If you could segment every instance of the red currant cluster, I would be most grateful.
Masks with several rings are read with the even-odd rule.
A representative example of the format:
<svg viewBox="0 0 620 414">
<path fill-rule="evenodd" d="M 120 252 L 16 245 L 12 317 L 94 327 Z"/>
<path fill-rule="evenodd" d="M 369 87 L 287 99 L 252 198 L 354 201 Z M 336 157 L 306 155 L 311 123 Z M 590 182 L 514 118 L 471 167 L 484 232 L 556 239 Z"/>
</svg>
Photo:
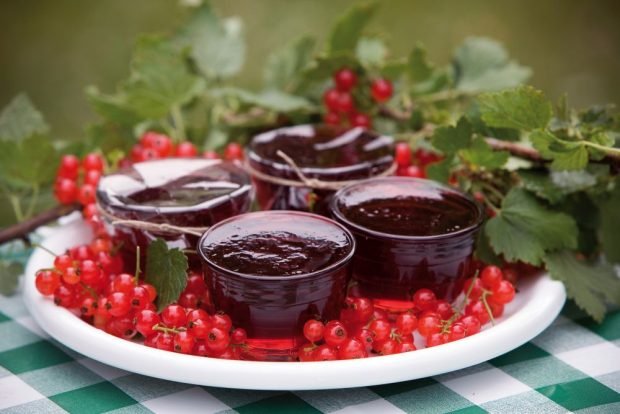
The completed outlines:
<svg viewBox="0 0 620 414">
<path fill-rule="evenodd" d="M 333 74 L 333 78 L 335 87 L 327 90 L 323 96 L 323 102 L 327 110 L 324 116 L 324 123 L 331 125 L 340 125 L 346 122 L 353 127 L 359 127 L 372 128 L 372 120 L 370 115 L 357 110 L 355 100 L 352 93 L 358 82 L 358 76 L 354 71 L 348 68 L 341 68 Z M 382 103 L 388 100 L 392 96 L 393 90 L 392 84 L 388 79 L 378 78 L 373 80 L 370 86 L 370 93 L 374 101 L 378 103 Z"/>
<path fill-rule="evenodd" d="M 417 350 L 413 338 L 416 331 L 425 341 L 426 347 L 431 347 L 461 339 L 479 332 L 482 326 L 503 314 L 504 305 L 512 301 L 515 294 L 514 285 L 504 278 L 503 270 L 495 266 L 487 266 L 481 271 L 481 276 L 468 279 L 464 285 L 463 293 L 464 297 L 458 310 L 448 302 L 437 298 L 431 289 L 420 289 L 413 294 L 414 310 L 394 315 L 374 306 L 371 299 L 359 297 L 346 299 L 346 307 L 342 312 L 339 320 L 330 321 L 326 324 L 314 319 L 307 321 L 304 326 L 303 333 L 308 342 L 299 348 L 299 361 L 318 361 L 363 358 L 373 354 L 387 355 Z"/>
<path fill-rule="evenodd" d="M 417 178 L 426 178 L 426 167 L 430 164 L 440 161 L 442 158 L 439 154 L 419 148 L 413 153 L 408 143 L 404 142 L 397 142 L 395 149 L 395 157 L 398 167 L 396 175 Z"/>
<path fill-rule="evenodd" d="M 143 133 L 138 143 L 133 146 L 131 150 L 130 157 L 121 161 L 121 166 L 129 166 L 131 163 L 170 157 L 194 157 L 198 156 L 198 149 L 194 144 L 188 141 L 183 141 L 175 146 L 171 138 L 166 135 L 151 131 Z M 224 151 L 223 158 L 230 161 L 243 159 L 243 149 L 241 145 L 233 142 L 228 144 Z M 202 157 L 209 159 L 217 159 L 221 158 L 217 152 L 208 150 L 203 152 Z"/>
<path fill-rule="evenodd" d="M 81 161 L 74 155 L 66 155 L 62 156 L 56 177 L 56 181 L 54 187 L 54 193 L 57 200 L 62 204 L 71 204 L 77 202 L 86 205 L 94 202 L 96 187 L 104 170 L 104 160 L 98 153 L 88 153 Z"/>
<path fill-rule="evenodd" d="M 232 322 L 228 316 L 222 313 L 208 314 L 211 307 L 208 291 L 201 275 L 192 273 L 188 277 L 187 285 L 177 304 L 169 305 L 158 315 L 154 302 L 158 294 L 153 286 L 140 280 L 138 275 L 123 273 L 123 263 L 121 257 L 116 255 L 110 239 L 99 237 L 89 244 L 74 247 L 55 258 L 53 268 L 38 270 L 35 280 L 36 288 L 42 295 L 53 296 L 55 304 L 69 309 L 80 315 L 83 320 L 108 333 L 126 339 L 133 339 L 138 333 L 143 336 L 145 345 L 165 350 L 197 355 L 231 359 L 238 359 L 247 335 L 242 328 L 232 329 Z"/>
</svg>

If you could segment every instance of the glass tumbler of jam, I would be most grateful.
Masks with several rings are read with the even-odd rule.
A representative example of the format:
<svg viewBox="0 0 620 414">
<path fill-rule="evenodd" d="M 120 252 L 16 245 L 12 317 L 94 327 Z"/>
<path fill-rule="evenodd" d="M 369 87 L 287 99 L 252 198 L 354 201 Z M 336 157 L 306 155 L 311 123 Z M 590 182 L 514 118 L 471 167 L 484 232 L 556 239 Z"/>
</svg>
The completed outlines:
<svg viewBox="0 0 620 414">
<path fill-rule="evenodd" d="M 330 208 L 334 218 L 350 230 L 356 238 L 357 246 L 353 262 L 353 278 L 355 282 L 352 294 L 373 298 L 375 305 L 390 311 L 399 312 L 413 308 L 412 293 L 421 288 L 431 288 L 440 298 L 452 301 L 459 293 L 465 278 L 471 275 L 473 254 L 476 236 L 483 222 L 483 211 L 479 205 L 463 193 L 429 180 L 401 177 L 387 177 L 363 181 L 343 188 L 333 197 Z"/>
<path fill-rule="evenodd" d="M 289 211 L 268 211 L 243 214 L 221 222 L 210 228 L 199 241 L 198 250 L 203 263 L 203 269 L 214 307 L 230 315 L 235 327 L 246 329 L 248 347 L 243 350 L 243 358 L 256 360 L 289 361 L 296 359 L 296 348 L 303 343 L 303 324 L 312 318 L 326 321 L 338 318 L 351 274 L 349 265 L 354 252 L 355 242 L 350 232 L 339 224 L 327 218 L 309 213 Z"/>
<path fill-rule="evenodd" d="M 136 247 L 140 247 L 142 256 L 146 253 L 147 246 L 158 237 L 164 239 L 171 248 L 194 249 L 199 238 L 205 228 L 232 216 L 248 211 L 251 203 L 252 189 L 249 175 L 235 164 L 216 160 L 181 158 L 171 158 L 137 163 L 127 168 L 101 178 L 96 194 L 98 206 L 105 223 L 121 246 L 121 253 L 129 269 L 133 268 L 136 256 Z M 191 267 L 200 269 L 198 255 L 188 255 Z"/>
<path fill-rule="evenodd" d="M 302 180 L 291 164 L 283 159 L 279 152 L 283 153 L 291 159 L 305 177 L 327 183 L 364 179 L 379 175 L 392 175 L 394 147 L 393 139 L 359 127 L 351 129 L 326 125 L 299 125 L 270 131 L 254 136 L 248 147 L 246 159 L 253 178 L 257 201 L 262 210 L 285 210 L 308 211 L 328 216 L 329 200 L 337 188 L 320 188 Z M 294 181 L 286 183 L 281 180 Z"/>
</svg>

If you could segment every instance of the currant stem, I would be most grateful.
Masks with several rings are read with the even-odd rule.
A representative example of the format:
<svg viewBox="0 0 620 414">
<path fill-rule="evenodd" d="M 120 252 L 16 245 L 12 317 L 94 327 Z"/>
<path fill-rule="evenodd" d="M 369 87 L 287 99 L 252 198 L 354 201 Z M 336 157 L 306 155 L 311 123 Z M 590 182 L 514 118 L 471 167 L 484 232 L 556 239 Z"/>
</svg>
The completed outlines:
<svg viewBox="0 0 620 414">
<path fill-rule="evenodd" d="M 169 328 L 159 324 L 155 324 L 152 328 L 155 332 L 156 331 L 167 333 L 171 333 L 176 334 L 184 330 L 185 329 L 181 329 Z"/>
<path fill-rule="evenodd" d="M 134 277 L 134 282 L 135 286 L 138 286 L 139 277 L 141 272 L 140 265 L 140 257 L 141 259 L 140 250 L 140 246 L 136 246 L 136 267 Z"/>
<path fill-rule="evenodd" d="M 31 245 L 34 247 L 37 247 L 41 249 L 46 252 L 55 257 L 59 256 L 59 255 L 53 252 L 53 251 L 39 243 L 35 243 Z"/>
</svg>

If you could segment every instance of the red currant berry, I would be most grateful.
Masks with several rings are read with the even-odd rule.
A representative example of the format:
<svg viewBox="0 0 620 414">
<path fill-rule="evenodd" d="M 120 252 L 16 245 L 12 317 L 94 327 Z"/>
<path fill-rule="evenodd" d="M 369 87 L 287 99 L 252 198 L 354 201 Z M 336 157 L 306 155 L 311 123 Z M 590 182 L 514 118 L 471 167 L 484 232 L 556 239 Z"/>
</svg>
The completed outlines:
<svg viewBox="0 0 620 414">
<path fill-rule="evenodd" d="M 338 359 L 338 351 L 336 348 L 328 346 L 327 344 L 323 344 L 314 350 L 312 356 L 312 361 L 329 361 Z"/>
<path fill-rule="evenodd" d="M 441 328 L 441 321 L 439 317 L 431 314 L 426 314 L 428 315 L 423 315 L 419 318 L 418 323 L 418 328 L 417 328 L 419 332 L 422 336 L 427 337 L 431 335 L 439 332 Z"/>
<path fill-rule="evenodd" d="M 417 349 L 414 343 L 412 342 L 404 342 L 400 343 L 400 348 L 398 349 L 398 353 L 401 353 L 414 351 Z"/>
<path fill-rule="evenodd" d="M 58 177 L 67 178 L 73 180 L 77 180 L 79 172 L 80 162 L 78 158 L 74 155 L 63 155 L 61 158 L 60 165 L 57 174 Z"/>
<path fill-rule="evenodd" d="M 99 252 L 109 252 L 112 248 L 112 243 L 110 239 L 98 237 L 89 245 L 89 249 L 90 249 L 94 256 L 97 256 Z"/>
<path fill-rule="evenodd" d="M 131 339 L 137 332 L 134 328 L 132 318 L 126 316 L 122 317 L 113 317 L 109 319 L 104 328 L 105 331 L 110 334 L 119 337 L 127 339 Z"/>
<path fill-rule="evenodd" d="M 214 326 L 209 332 L 206 339 L 206 344 L 208 348 L 212 351 L 217 353 L 222 352 L 227 348 L 230 343 L 230 338 L 228 332 Z"/>
<path fill-rule="evenodd" d="M 211 317 L 214 328 L 215 327 L 222 329 L 223 331 L 228 333 L 232 328 L 232 322 L 230 317 L 224 313 L 218 312 Z"/>
<path fill-rule="evenodd" d="M 186 354 L 190 354 L 192 351 L 195 343 L 195 339 L 194 335 L 190 332 L 186 331 L 180 331 L 174 335 L 174 351 Z"/>
<path fill-rule="evenodd" d="M 375 320 L 383 320 L 387 321 L 389 318 L 388 312 L 383 309 L 375 308 L 373 312 L 372 319 Z"/>
<path fill-rule="evenodd" d="M 426 178 L 426 174 L 423 168 L 416 165 L 409 165 L 403 172 L 403 176 L 415 178 Z"/>
<path fill-rule="evenodd" d="M 75 291 L 73 287 L 66 285 L 61 284 L 54 290 L 54 301 L 56 305 L 61 306 L 67 308 L 71 308 L 74 304 L 76 297 Z"/>
<path fill-rule="evenodd" d="M 87 245 L 78 245 L 69 249 L 69 254 L 73 260 L 80 261 L 91 260 L 93 259 L 93 255 L 90 249 Z"/>
<path fill-rule="evenodd" d="M 324 328 L 323 335 L 325 342 L 330 346 L 339 346 L 344 343 L 347 338 L 347 333 L 346 329 L 342 323 L 338 321 L 334 320 L 327 323 Z"/>
<path fill-rule="evenodd" d="M 44 295 L 51 295 L 58 289 L 61 284 L 61 278 L 60 274 L 54 271 L 48 270 L 41 270 L 36 273 L 35 284 L 36 287 L 39 292 Z"/>
<path fill-rule="evenodd" d="M 348 68 L 343 68 L 335 72 L 333 76 L 334 82 L 338 90 L 346 92 L 350 91 L 357 83 L 357 77 L 356 73 L 352 70 Z"/>
<path fill-rule="evenodd" d="M 164 324 L 169 327 L 184 327 L 187 322 L 187 316 L 185 310 L 182 306 L 173 304 L 165 307 L 161 313 L 161 319 Z"/>
<path fill-rule="evenodd" d="M 435 307 L 436 301 L 436 297 L 434 292 L 429 289 L 423 288 L 416 291 L 413 296 L 413 300 L 415 307 L 422 311 L 433 310 Z"/>
<path fill-rule="evenodd" d="M 149 302 L 149 295 L 147 290 L 142 286 L 135 286 L 131 289 L 130 298 L 131 309 L 138 310 L 145 309 Z"/>
<path fill-rule="evenodd" d="M 484 287 L 492 290 L 496 288 L 504 278 L 502 270 L 498 266 L 490 265 L 485 267 L 482 271 L 480 275 L 480 279 Z"/>
<path fill-rule="evenodd" d="M 247 335 L 246 331 L 242 328 L 237 328 L 232 331 L 230 336 L 231 338 L 231 343 L 237 345 L 245 343 L 247 339 Z"/>
<path fill-rule="evenodd" d="M 376 102 L 381 103 L 389 100 L 393 92 L 393 88 L 392 84 L 389 80 L 381 78 L 373 80 L 371 87 L 371 94 L 373 98 Z"/>
<path fill-rule="evenodd" d="M 188 141 L 184 141 L 179 144 L 176 149 L 176 156 L 181 157 L 193 157 L 197 155 L 197 150 L 193 143 L 192 143 Z"/>
<path fill-rule="evenodd" d="M 79 266 L 78 272 L 82 281 L 88 285 L 93 286 L 97 285 L 101 281 L 102 275 L 101 269 L 100 269 L 95 261 L 88 259 L 82 261 Z"/>
<path fill-rule="evenodd" d="M 157 296 L 157 292 L 154 286 L 150 284 L 146 283 L 142 283 L 141 286 L 147 289 L 147 290 L 149 294 L 149 300 L 150 302 L 154 302 Z"/>
<path fill-rule="evenodd" d="M 362 343 L 355 339 L 349 338 L 350 339 L 345 339 L 338 349 L 338 358 L 342 360 L 352 359 L 367 358 L 368 354 L 365 347 Z"/>
<path fill-rule="evenodd" d="M 475 277 L 476 278 L 469 278 L 465 280 L 463 287 L 463 293 L 468 296 L 468 300 L 473 301 L 478 300 L 482 296 L 484 289 L 481 282 L 479 278 Z"/>
<path fill-rule="evenodd" d="M 206 290 L 206 284 L 201 274 L 194 273 L 190 273 L 185 290 L 185 291 L 193 293 L 199 296 L 203 294 Z"/>
<path fill-rule="evenodd" d="M 395 148 L 395 160 L 399 167 L 407 167 L 411 164 L 411 160 L 412 156 L 411 148 L 408 143 L 404 142 L 397 142 Z"/>
<path fill-rule="evenodd" d="M 144 345 L 148 347 L 157 348 L 157 344 L 159 333 L 155 332 L 155 333 L 145 337 L 144 341 Z"/>
<path fill-rule="evenodd" d="M 392 339 L 388 339 L 382 342 L 381 341 L 381 345 L 379 349 L 376 349 L 376 353 L 377 352 L 382 355 L 389 355 L 393 354 L 398 353 L 400 348 L 399 344 L 396 340 Z"/>
<path fill-rule="evenodd" d="M 361 113 L 354 113 L 350 118 L 350 122 L 352 127 L 359 127 L 366 128 L 368 129 L 372 127 L 372 121 L 369 115 Z"/>
<path fill-rule="evenodd" d="M 95 203 L 91 203 L 84 206 L 82 212 L 83 217 L 88 221 L 92 221 L 93 220 L 98 216 L 98 212 L 97 207 Z"/>
<path fill-rule="evenodd" d="M 101 172 L 103 172 L 104 168 L 104 161 L 102 157 L 98 154 L 94 153 L 89 153 L 84 157 L 82 161 L 82 165 L 85 171 L 94 170 Z"/>
<path fill-rule="evenodd" d="M 454 311 L 451 305 L 447 301 L 443 300 L 438 300 L 435 305 L 434 311 L 438 314 L 442 320 L 446 320 L 450 319 L 453 315 Z"/>
<path fill-rule="evenodd" d="M 466 315 L 459 321 L 465 326 L 466 332 L 466 336 L 470 336 L 479 332 L 481 328 L 481 324 L 479 319 L 474 316 L 470 315 Z"/>
<path fill-rule="evenodd" d="M 197 307 L 198 306 L 199 298 L 197 295 L 191 292 L 183 292 L 180 296 L 178 300 L 178 304 L 183 307 L 189 309 L 193 309 Z"/>
<path fill-rule="evenodd" d="M 372 347 L 374 341 L 373 334 L 370 330 L 366 328 L 361 328 L 354 336 L 354 338 L 361 342 L 361 343 L 365 345 L 367 351 L 371 351 Z"/>
<path fill-rule="evenodd" d="M 159 154 L 158 152 L 151 148 L 142 148 L 140 153 L 138 157 L 138 161 L 146 161 L 158 159 L 162 158 Z"/>
<path fill-rule="evenodd" d="M 461 322 L 454 322 L 450 328 L 449 335 L 449 340 L 450 342 L 462 339 L 465 337 L 467 332 L 465 324 Z"/>
<path fill-rule="evenodd" d="M 329 89 L 324 92 L 323 97 L 323 101 L 326 108 L 331 112 L 336 112 L 338 109 L 338 101 L 340 96 L 340 92 L 336 88 L 332 89 Z"/>
<path fill-rule="evenodd" d="M 113 291 L 123 292 L 127 294 L 130 294 L 135 286 L 135 279 L 133 275 L 126 273 L 119 274 L 112 280 L 111 289 Z"/>
<path fill-rule="evenodd" d="M 492 314 L 494 318 L 498 318 L 502 316 L 504 312 L 504 306 L 503 304 L 499 304 L 489 299 L 492 299 L 489 297 L 487 302 L 491 310 L 491 314 Z"/>
<path fill-rule="evenodd" d="M 392 327 L 390 322 L 386 320 L 375 320 L 370 323 L 368 329 L 372 332 L 373 336 L 375 342 L 381 342 L 389 338 L 391 331 Z"/>
<path fill-rule="evenodd" d="M 218 153 L 212 150 L 207 150 L 203 152 L 203 158 L 210 159 L 220 159 L 220 157 Z"/>
<path fill-rule="evenodd" d="M 324 114 L 323 120 L 325 124 L 330 125 L 336 126 L 340 124 L 341 121 L 340 116 L 338 113 L 329 111 L 331 112 L 328 112 Z"/>
<path fill-rule="evenodd" d="M 153 327 L 159 323 L 160 319 L 157 313 L 151 310 L 144 309 L 137 312 L 135 318 L 135 325 L 138 332 L 144 336 L 148 337 L 154 334 Z"/>
<path fill-rule="evenodd" d="M 317 346 L 311 343 L 306 343 L 298 348 L 297 353 L 298 358 L 300 362 L 306 362 L 313 361 L 313 353 Z"/>
<path fill-rule="evenodd" d="M 482 300 L 476 300 L 471 302 L 466 306 L 465 311 L 465 315 L 470 315 L 475 316 L 479 320 L 482 325 L 486 324 L 490 320 L 490 316 Z"/>
<path fill-rule="evenodd" d="M 353 299 L 351 306 L 353 308 L 356 320 L 359 322 L 364 323 L 368 322 L 373 315 L 374 310 L 374 306 L 372 300 L 367 298 L 359 297 Z"/>
<path fill-rule="evenodd" d="M 68 285 L 74 285 L 80 282 L 80 276 L 76 268 L 72 267 L 68 267 L 62 274 L 62 281 Z"/>
<path fill-rule="evenodd" d="M 417 318 L 414 314 L 406 312 L 408 313 L 402 313 L 398 315 L 395 322 L 396 328 L 401 335 L 410 335 L 417 328 L 418 322 Z"/>
<path fill-rule="evenodd" d="M 161 332 L 158 334 L 157 343 L 157 348 L 161 350 L 172 351 L 174 350 L 174 338 L 172 334 L 165 332 Z"/>
<path fill-rule="evenodd" d="M 199 319 L 205 320 L 210 322 L 210 318 L 211 318 L 207 312 L 202 309 L 193 309 L 187 313 L 187 319 L 188 327 L 190 323 Z"/>
<path fill-rule="evenodd" d="M 73 266 L 73 260 L 70 256 L 66 254 L 62 254 L 62 255 L 57 256 L 54 261 L 54 266 L 58 271 L 63 272 L 68 268 Z"/>
<path fill-rule="evenodd" d="M 97 300 L 89 296 L 90 297 L 85 297 L 82 301 L 80 307 L 80 312 L 82 316 L 92 316 L 96 313 L 97 307 Z"/>
<path fill-rule="evenodd" d="M 196 339 L 192 353 L 193 355 L 202 356 L 209 356 L 210 352 L 206 345 L 205 341 L 201 339 Z"/>
<path fill-rule="evenodd" d="M 341 94 L 340 92 L 337 102 L 336 112 L 346 113 L 351 113 L 354 109 L 354 104 L 352 96 L 349 93 L 343 92 Z"/>
<path fill-rule="evenodd" d="M 95 194 L 96 190 L 94 186 L 90 184 L 84 184 L 79 188 L 77 197 L 79 202 L 83 205 L 87 205 L 95 202 Z"/>
<path fill-rule="evenodd" d="M 142 136 L 141 141 L 141 145 L 145 148 L 149 148 L 153 150 L 161 157 L 167 157 L 172 155 L 173 149 L 173 144 L 171 139 L 166 135 L 153 132 L 147 132 Z"/>
<path fill-rule="evenodd" d="M 107 252 L 99 252 L 96 257 L 97 262 L 100 263 L 102 270 L 108 274 L 117 274 L 121 272 L 123 268 L 123 263 L 122 258 L 118 255 L 112 255 Z"/>
<path fill-rule="evenodd" d="M 143 146 L 135 144 L 131 149 L 130 156 L 131 161 L 134 162 L 138 162 L 143 161 L 142 156 L 144 148 Z"/>
<path fill-rule="evenodd" d="M 415 151 L 414 157 L 417 161 L 419 165 L 423 166 L 440 161 L 443 158 L 439 154 L 420 148 Z"/>
<path fill-rule="evenodd" d="M 501 280 L 499 284 L 493 289 L 491 294 L 488 298 L 489 300 L 499 304 L 506 304 L 510 302 L 514 299 L 515 293 L 515 288 L 511 283 L 506 280 Z"/>
<path fill-rule="evenodd" d="M 120 317 L 125 315 L 129 312 L 131 308 L 131 304 L 130 299 L 128 295 L 122 292 L 113 292 L 108 296 L 108 300 L 107 307 L 109 314 L 115 317 Z"/>
<path fill-rule="evenodd" d="M 426 337 L 426 347 L 428 348 L 440 345 L 446 343 L 448 338 L 446 334 L 436 333 L 434 333 Z"/>
<path fill-rule="evenodd" d="M 231 142 L 225 147 L 224 154 L 224 159 L 230 161 L 238 160 L 242 160 L 244 157 L 243 147 L 239 143 Z"/>
<path fill-rule="evenodd" d="M 78 192 L 78 188 L 75 180 L 67 178 L 61 178 L 56 181 L 54 188 L 54 193 L 57 200 L 62 204 L 71 204 L 77 200 Z"/>
<path fill-rule="evenodd" d="M 303 329 L 303 333 L 306 339 L 312 343 L 320 341 L 323 338 L 324 326 L 322 322 L 313 319 L 309 319 L 304 325 Z"/>
</svg>

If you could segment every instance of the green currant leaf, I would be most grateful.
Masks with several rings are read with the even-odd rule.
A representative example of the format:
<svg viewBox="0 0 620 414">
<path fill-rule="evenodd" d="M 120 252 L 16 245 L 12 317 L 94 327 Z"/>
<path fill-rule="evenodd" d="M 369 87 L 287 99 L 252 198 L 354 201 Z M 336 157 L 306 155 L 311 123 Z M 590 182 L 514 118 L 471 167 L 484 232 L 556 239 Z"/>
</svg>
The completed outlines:
<svg viewBox="0 0 620 414">
<path fill-rule="evenodd" d="M 603 131 L 597 133 L 590 137 L 590 142 L 607 147 L 614 147 L 615 141 L 607 132 Z M 589 154 L 591 159 L 596 160 L 602 160 L 606 154 L 603 150 L 596 148 L 591 147 L 587 147 Z"/>
<path fill-rule="evenodd" d="M 610 195 L 601 201 L 599 205 L 600 219 L 600 225 L 598 231 L 601 244 L 606 257 L 610 261 L 614 263 L 620 263 L 620 185 L 616 182 L 615 188 Z"/>
<path fill-rule="evenodd" d="M 535 130 L 529 135 L 529 139 L 533 146 L 540 154 L 543 158 L 548 159 L 552 159 L 554 154 L 550 148 L 552 144 L 558 140 L 552 133 L 545 130 Z"/>
<path fill-rule="evenodd" d="M 277 90 L 266 90 L 259 93 L 254 93 L 243 89 L 230 87 L 231 88 L 222 88 L 210 91 L 212 96 L 217 98 L 222 96 L 235 97 L 245 104 L 258 106 L 278 112 L 284 112 L 282 113 L 304 110 L 310 110 L 314 107 L 308 100 L 302 97 L 285 93 Z"/>
<path fill-rule="evenodd" d="M 12 141 L 0 141 L 0 181 L 4 182 L 11 187 L 24 188 L 30 188 L 50 183 L 53 181 L 58 163 L 58 155 L 49 138 L 39 135 L 33 135 L 18 142 Z"/>
<path fill-rule="evenodd" d="M 570 147 L 563 147 L 559 145 L 555 145 L 555 150 L 553 154 L 553 160 L 550 166 L 552 170 L 561 171 L 573 171 L 582 170 L 587 166 L 589 157 L 588 156 L 588 151 L 581 143 L 576 143 Z"/>
<path fill-rule="evenodd" d="M 606 312 L 605 302 L 620 305 L 620 280 L 612 267 L 605 264 L 592 265 L 576 259 L 574 252 L 564 250 L 547 254 L 544 259 L 547 268 L 552 278 L 562 281 L 566 287 L 568 296 L 574 299 L 577 305 L 598 322 L 602 322 Z"/>
<path fill-rule="evenodd" d="M 548 171 L 544 170 L 519 170 L 518 174 L 524 188 L 537 195 L 538 197 L 543 198 L 553 204 L 557 203 L 563 199 L 565 195 L 561 189 L 555 185 Z"/>
<path fill-rule="evenodd" d="M 413 82 L 422 82 L 427 80 L 434 74 L 434 66 L 428 61 L 426 50 L 421 43 L 417 43 L 409 56 L 408 63 L 408 75 Z"/>
<path fill-rule="evenodd" d="M 185 64 L 181 53 L 170 44 L 160 38 L 154 37 L 142 37 L 138 42 L 132 61 L 132 71 L 130 79 L 123 86 L 123 91 L 127 97 L 127 103 L 130 108 L 143 118 L 158 119 L 167 115 L 171 107 L 186 104 L 203 91 L 205 87 L 204 80 L 190 73 Z"/>
<path fill-rule="evenodd" d="M 362 65 L 369 67 L 381 67 L 384 63 L 388 51 L 386 45 L 381 39 L 374 37 L 363 37 L 358 40 L 356 51 L 356 56 Z"/>
<path fill-rule="evenodd" d="M 434 147 L 445 154 L 453 154 L 462 149 L 466 148 L 471 144 L 472 136 L 472 126 L 466 117 L 461 117 L 456 126 L 443 126 L 436 129 L 431 139 L 431 142 Z"/>
<path fill-rule="evenodd" d="M 26 94 L 18 94 L 0 113 L 0 140 L 20 140 L 35 134 L 44 134 L 48 132 L 49 128 L 42 115 L 34 106 Z"/>
<path fill-rule="evenodd" d="M 507 151 L 494 151 L 486 142 L 482 137 L 476 137 L 473 141 L 470 147 L 460 151 L 461 156 L 468 162 L 479 167 L 490 170 L 499 168 L 505 165 L 510 155 Z"/>
<path fill-rule="evenodd" d="M 494 91 L 514 87 L 526 81 L 531 75 L 531 70 L 509 59 L 508 54 L 501 44 L 493 40 L 482 37 L 470 37 L 456 50 L 454 60 L 456 76 L 456 89 L 467 92 Z"/>
<path fill-rule="evenodd" d="M 157 291 L 157 304 L 159 312 L 169 304 L 175 302 L 186 287 L 188 263 L 187 257 L 178 248 L 169 249 L 166 243 L 163 239 L 158 238 L 149 245 L 147 253 L 146 274 L 146 281 L 154 286 Z"/>
<path fill-rule="evenodd" d="M 96 86 L 88 86 L 85 91 L 87 99 L 94 110 L 96 112 L 108 121 L 122 125 L 132 126 L 140 122 L 143 119 L 137 115 L 127 103 L 127 96 L 121 92 L 114 95 L 110 95 L 100 92 Z"/>
<path fill-rule="evenodd" d="M 437 162 L 431 164 L 426 167 L 426 174 L 430 179 L 444 183 L 448 183 L 450 176 L 451 169 L 454 163 L 454 156 L 450 155 L 441 161 Z"/>
<path fill-rule="evenodd" d="M 264 80 L 267 88 L 285 91 L 293 91 L 299 80 L 299 74 L 307 68 L 311 60 L 313 51 L 315 46 L 315 39 L 309 36 L 304 36 L 291 43 L 282 49 L 278 50 L 270 55 L 267 60 L 264 71 Z"/>
<path fill-rule="evenodd" d="M 546 127 L 551 119 L 552 115 L 552 105 L 541 92 L 529 86 L 521 86 L 514 89 L 493 93 L 487 93 L 478 97 L 482 119 L 491 127 L 510 128 L 521 129 L 527 131 Z"/>
<path fill-rule="evenodd" d="M 500 213 L 486 222 L 485 231 L 495 252 L 503 255 L 508 262 L 519 260 L 530 264 L 539 265 L 547 252 L 568 248 L 577 248 L 577 226 L 573 218 L 566 214 L 550 210 L 542 204 L 532 195 L 523 189 L 512 189 L 504 198 Z"/>
<path fill-rule="evenodd" d="M 0 260 L 0 294 L 7 296 L 12 295 L 15 291 L 18 285 L 19 277 L 24 273 L 24 267 L 22 263 L 18 262 L 13 262 L 4 260 Z"/>
<path fill-rule="evenodd" d="M 328 56 L 342 52 L 353 52 L 364 29 L 375 13 L 378 7 L 378 2 L 372 2 L 366 4 L 356 5 L 347 10 L 336 22 L 328 35 L 327 44 L 327 48 Z"/>
</svg>

